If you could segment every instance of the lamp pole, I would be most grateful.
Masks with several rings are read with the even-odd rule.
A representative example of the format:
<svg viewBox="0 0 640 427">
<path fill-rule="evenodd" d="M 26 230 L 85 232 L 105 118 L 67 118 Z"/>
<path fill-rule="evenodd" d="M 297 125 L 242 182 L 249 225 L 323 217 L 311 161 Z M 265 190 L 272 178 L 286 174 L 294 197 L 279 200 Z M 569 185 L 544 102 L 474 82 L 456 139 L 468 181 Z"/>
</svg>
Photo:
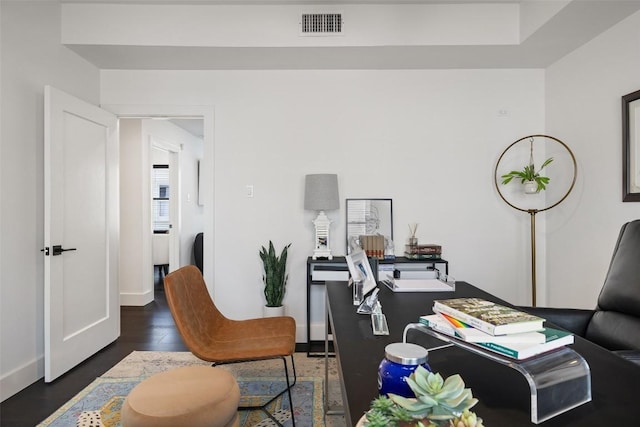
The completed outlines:
<svg viewBox="0 0 640 427">
<path fill-rule="evenodd" d="M 530 214 L 531 234 L 531 272 L 532 294 L 532 306 L 536 307 L 536 293 L 537 295 L 536 286 L 536 245 L 535 222 L 535 216 L 538 211 L 535 209 L 529 209 L 528 212 Z"/>
<path fill-rule="evenodd" d="M 503 151 L 498 160 L 494 172 L 494 181 L 495 187 L 502 200 L 511 207 L 522 212 L 526 212 L 530 215 L 531 251 L 531 279 L 532 305 L 536 307 L 536 297 L 537 293 L 536 284 L 536 243 L 535 220 L 536 214 L 553 208 L 565 200 L 572 190 L 575 184 L 577 173 L 577 162 L 570 148 L 565 143 L 554 137 L 546 135 L 530 135 L 517 140 L 511 144 Z M 562 198 L 556 202 L 542 209 L 526 209 L 515 205 L 508 201 L 500 190 L 498 182 L 498 168 L 503 157 L 512 147 L 524 140 L 529 140 L 532 144 L 534 138 L 547 138 L 560 144 L 569 154 L 573 164 L 573 176 L 572 181 L 567 191 Z"/>
</svg>

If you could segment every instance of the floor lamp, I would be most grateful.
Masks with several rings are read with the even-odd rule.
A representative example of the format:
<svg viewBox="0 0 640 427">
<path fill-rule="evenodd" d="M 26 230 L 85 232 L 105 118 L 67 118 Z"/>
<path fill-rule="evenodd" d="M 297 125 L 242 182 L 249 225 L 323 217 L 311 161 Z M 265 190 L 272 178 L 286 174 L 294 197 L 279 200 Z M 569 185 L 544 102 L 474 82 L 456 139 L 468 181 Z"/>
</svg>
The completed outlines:
<svg viewBox="0 0 640 427">
<path fill-rule="evenodd" d="M 528 213 L 530 215 L 531 251 L 531 261 L 532 305 L 536 307 L 536 236 L 535 232 L 536 220 L 536 214 L 542 212 L 549 210 L 563 202 L 572 190 L 575 184 L 577 173 L 577 164 L 574 156 L 571 150 L 565 143 L 554 137 L 546 135 L 529 135 L 513 142 L 503 151 L 498 160 L 494 172 L 494 181 L 496 189 L 498 193 L 504 202 L 516 210 Z M 573 175 L 570 186 L 564 195 L 556 202 L 541 209 L 536 209 L 519 207 L 507 200 L 500 188 L 498 180 L 498 170 L 502 160 L 506 153 L 512 149 L 518 144 L 524 141 L 530 142 L 531 162 L 532 162 L 533 143 L 536 138 L 545 138 L 561 145 L 569 154 L 573 165 Z"/>
</svg>

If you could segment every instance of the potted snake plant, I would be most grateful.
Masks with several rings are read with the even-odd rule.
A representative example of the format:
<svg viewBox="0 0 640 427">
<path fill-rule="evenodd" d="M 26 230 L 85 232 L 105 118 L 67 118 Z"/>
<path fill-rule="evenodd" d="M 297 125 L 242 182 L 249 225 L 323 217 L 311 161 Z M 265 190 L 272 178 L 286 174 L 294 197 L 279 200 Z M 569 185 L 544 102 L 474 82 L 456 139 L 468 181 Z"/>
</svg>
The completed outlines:
<svg viewBox="0 0 640 427">
<path fill-rule="evenodd" d="M 288 275 L 286 272 L 286 265 L 288 253 L 288 248 L 292 245 L 289 244 L 284 247 L 279 256 L 276 252 L 273 244 L 270 240 L 268 249 L 262 246 L 259 254 L 263 264 L 263 272 L 264 294 L 266 301 L 264 312 L 265 317 L 270 316 L 279 316 L 284 315 L 284 308 L 282 304 L 285 292 Z"/>
</svg>

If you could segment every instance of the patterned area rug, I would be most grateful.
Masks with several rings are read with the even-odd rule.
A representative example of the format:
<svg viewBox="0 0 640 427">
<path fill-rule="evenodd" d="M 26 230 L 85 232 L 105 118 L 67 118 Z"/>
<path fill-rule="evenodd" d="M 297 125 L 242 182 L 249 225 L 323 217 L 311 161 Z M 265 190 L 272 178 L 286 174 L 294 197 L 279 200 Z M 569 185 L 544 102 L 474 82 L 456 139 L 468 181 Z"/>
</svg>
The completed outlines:
<svg viewBox="0 0 640 427">
<path fill-rule="evenodd" d="M 198 365 L 209 365 L 187 352 L 137 352 L 132 353 L 111 369 L 84 389 L 37 427 L 95 426 L 120 427 L 120 409 L 128 393 L 141 381 L 156 373 L 181 366 Z M 292 390 L 296 426 L 331 426 L 344 425 L 344 418 L 340 416 L 324 416 L 324 358 L 308 358 L 302 354 L 296 354 L 295 359 L 298 381 Z M 266 400 L 265 396 L 274 395 L 286 386 L 282 373 L 283 366 L 280 360 L 256 362 L 233 364 L 220 366 L 234 375 L 241 389 L 241 405 L 252 405 Z M 269 405 L 269 411 L 286 426 L 291 425 L 291 410 L 288 398 L 286 393 Z M 276 425 L 261 411 L 240 411 L 241 427 L 268 427 Z M 337 373 L 334 359 L 329 359 L 329 400 L 332 407 L 341 405 L 340 392 L 337 383 Z"/>
</svg>

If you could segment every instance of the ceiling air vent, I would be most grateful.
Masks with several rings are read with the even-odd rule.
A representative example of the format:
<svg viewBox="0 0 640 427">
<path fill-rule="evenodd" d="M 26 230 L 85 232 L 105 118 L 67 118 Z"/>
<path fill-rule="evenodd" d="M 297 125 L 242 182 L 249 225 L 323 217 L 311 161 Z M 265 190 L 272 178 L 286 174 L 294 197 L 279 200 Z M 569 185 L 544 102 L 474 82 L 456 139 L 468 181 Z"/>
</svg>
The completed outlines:
<svg viewBox="0 0 640 427">
<path fill-rule="evenodd" d="M 301 35 L 341 35 L 343 28 L 342 13 L 315 13 L 313 14 L 302 14 L 301 21 Z"/>
</svg>

